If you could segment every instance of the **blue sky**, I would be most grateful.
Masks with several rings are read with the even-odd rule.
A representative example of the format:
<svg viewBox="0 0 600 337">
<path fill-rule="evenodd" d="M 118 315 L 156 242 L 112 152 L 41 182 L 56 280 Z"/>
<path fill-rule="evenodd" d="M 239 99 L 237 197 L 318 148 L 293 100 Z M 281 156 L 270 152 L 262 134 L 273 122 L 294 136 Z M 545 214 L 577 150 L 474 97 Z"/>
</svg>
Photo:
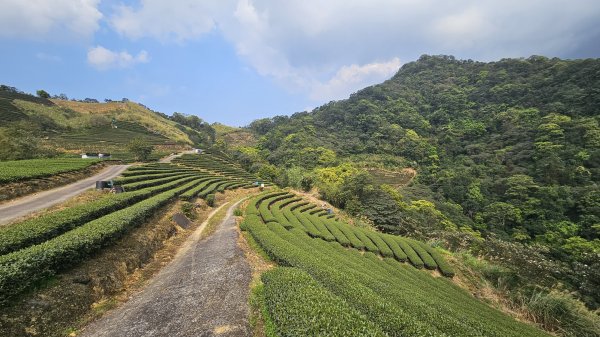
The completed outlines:
<svg viewBox="0 0 600 337">
<path fill-rule="evenodd" d="M 457 57 L 488 61 L 508 57 L 527 57 L 534 54 L 567 58 L 600 57 L 600 2 L 589 0 L 514 0 L 494 1 L 458 0 L 452 2 L 437 0 L 331 0 L 327 1 L 303 0 L 272 1 L 266 0 L 129 0 L 0 0 L 1 82 L 28 92 L 44 89 L 52 94 L 64 93 L 73 98 L 119 99 L 126 97 L 168 114 L 175 112 L 195 114 L 208 121 L 240 126 L 258 118 L 307 110 L 332 100 L 342 99 L 357 90 L 391 77 L 403 63 L 413 61 L 422 54 L 451 54 Z"/>
</svg>

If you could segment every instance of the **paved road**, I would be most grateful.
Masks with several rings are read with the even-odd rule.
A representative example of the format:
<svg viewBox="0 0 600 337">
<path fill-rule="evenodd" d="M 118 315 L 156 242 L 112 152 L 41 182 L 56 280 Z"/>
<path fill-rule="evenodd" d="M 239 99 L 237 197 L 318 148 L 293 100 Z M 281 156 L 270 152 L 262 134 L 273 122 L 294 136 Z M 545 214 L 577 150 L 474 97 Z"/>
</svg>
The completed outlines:
<svg viewBox="0 0 600 337">
<path fill-rule="evenodd" d="M 237 204 L 230 206 L 224 220 L 210 237 L 200 241 L 200 234 L 205 225 L 201 225 L 187 241 L 172 262 L 156 275 L 149 285 L 131 298 L 128 302 L 87 327 L 80 336 L 88 337 L 119 336 L 125 337 L 190 336 L 222 336 L 233 337 L 250 335 L 247 305 L 251 270 L 242 250 L 237 244 L 238 234 L 232 213 Z"/>
<path fill-rule="evenodd" d="M 65 186 L 45 191 L 14 200 L 4 204 L 0 205 L 0 225 L 4 224 L 33 212 L 41 210 L 57 204 L 84 192 L 88 189 L 95 187 L 95 181 L 100 180 L 109 180 L 117 176 L 125 170 L 130 165 L 114 165 L 108 167 L 101 172 L 93 176 Z"/>
<path fill-rule="evenodd" d="M 174 159 L 185 154 L 191 154 L 195 152 L 192 150 L 187 150 L 189 151 L 184 151 L 180 153 L 167 156 L 159 160 L 160 163 L 169 163 Z"/>
</svg>

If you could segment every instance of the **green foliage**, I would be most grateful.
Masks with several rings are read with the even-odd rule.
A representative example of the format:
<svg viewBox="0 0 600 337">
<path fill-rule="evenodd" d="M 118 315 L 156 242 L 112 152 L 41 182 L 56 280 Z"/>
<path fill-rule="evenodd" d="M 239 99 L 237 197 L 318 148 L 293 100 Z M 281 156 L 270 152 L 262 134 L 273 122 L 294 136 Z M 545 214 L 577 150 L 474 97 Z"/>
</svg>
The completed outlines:
<svg viewBox="0 0 600 337">
<path fill-rule="evenodd" d="M 372 253 L 362 254 L 352 249 L 346 249 L 336 242 L 327 242 L 317 238 L 312 238 L 299 228 L 287 230 L 276 222 L 263 223 L 258 216 L 250 215 L 245 219 L 245 227 L 270 258 L 281 265 L 293 267 L 284 271 L 275 270 L 265 277 L 265 290 L 270 286 L 274 287 L 266 297 L 270 301 L 268 306 L 280 335 L 294 335 L 294 330 L 303 335 L 322 335 L 313 329 L 321 329 L 323 322 L 331 322 L 333 329 L 338 329 L 336 323 L 328 320 L 333 316 L 343 321 L 353 311 L 364 317 L 363 330 L 367 321 L 388 336 L 466 336 L 475 335 L 498 336 L 546 336 L 543 332 L 508 317 L 443 279 L 436 278 L 389 258 L 383 259 Z M 331 310 L 337 306 L 341 312 L 336 315 L 316 315 L 314 311 Z M 334 305 L 336 298 L 342 299 L 339 305 Z M 265 202 L 261 202 L 258 207 L 260 209 Z M 349 324 L 345 327 L 355 327 Z"/>
<path fill-rule="evenodd" d="M 132 206 L 109 214 L 80 226 L 57 237 L 44 242 L 0 257 L 0 301 L 4 301 L 29 287 L 36 282 L 52 275 L 80 261 L 96 251 L 112 242 L 129 229 L 139 225 L 159 208 L 164 205 L 175 196 L 191 187 L 195 183 L 189 183 L 149 198 Z"/>
<path fill-rule="evenodd" d="M 44 90 L 41 89 L 36 91 L 36 95 L 41 98 L 48 99 L 50 98 L 50 94 Z"/>
<path fill-rule="evenodd" d="M 194 212 L 195 206 L 193 203 L 189 202 L 183 202 L 180 207 L 181 207 L 181 210 L 186 217 L 193 220 L 196 218 L 196 213 Z"/>
<path fill-rule="evenodd" d="M 148 159 L 153 150 L 153 146 L 148 143 L 147 141 L 140 137 L 138 137 L 131 140 L 127 145 L 127 149 L 134 154 L 136 161 L 144 161 Z"/>
<path fill-rule="evenodd" d="M 294 268 L 276 268 L 261 274 L 264 285 L 264 294 L 270 314 L 276 325 L 279 336 L 386 336 L 383 332 L 363 315 L 340 298 L 336 296 L 322 286 L 304 271 Z"/>
<path fill-rule="evenodd" d="M 19 121 L 11 123 L 8 127 L 0 127 L 0 160 L 9 160 L 7 161 L 28 159 L 44 157 L 51 157 L 56 155 L 55 151 L 42 146 L 38 136 L 40 131 L 28 121 Z"/>
<path fill-rule="evenodd" d="M 206 146 L 212 145 L 215 141 L 216 136 L 216 132 L 214 128 L 209 124 L 203 121 L 202 119 L 195 115 L 187 115 L 175 112 L 168 118 L 180 124 L 190 128 L 195 132 L 193 132 L 182 127 L 182 131 L 186 132 L 192 141 L 196 144 L 200 144 Z"/>
<path fill-rule="evenodd" d="M 37 159 L 13 161 L 8 161 L 0 162 L 0 183 L 6 183 L 20 181 L 30 179 L 48 177 L 57 174 L 81 170 L 99 162 L 98 160 L 73 158 L 55 158 L 53 159 Z"/>
<path fill-rule="evenodd" d="M 125 185 L 132 188 L 121 194 L 109 194 L 94 201 L 44 215 L 8 226 L 0 229 L 0 302 L 4 303 L 14 296 L 42 281 L 78 263 L 118 239 L 130 229 L 142 224 L 160 208 L 178 196 L 206 181 L 216 181 L 199 193 L 210 193 L 225 188 L 234 188 L 246 185 L 227 177 L 214 175 L 169 164 L 149 164 L 139 167 L 131 167 L 126 173 L 125 181 L 134 181 Z M 184 203 L 181 208 L 187 213 L 194 207 L 191 203 Z M 205 160 L 210 160 L 213 156 L 207 154 Z M 159 174 L 148 174 L 157 171 L 163 172 Z M 207 199 L 214 199 L 213 193 Z M 78 159 L 78 163 L 87 161 Z M 149 180 L 137 180 L 141 177 Z"/>
<path fill-rule="evenodd" d="M 600 238 L 600 128 L 597 108 L 600 104 L 598 93 L 600 61 L 594 59 L 569 61 L 535 56 L 525 59 L 505 59 L 490 63 L 456 60 L 452 56 L 423 56 L 418 61 L 405 64 L 393 78 L 383 83 L 360 90 L 347 99 L 328 103 L 310 112 L 259 120 L 249 126 L 260 139 L 256 147 L 256 162 L 278 168 L 303 167 L 314 172 L 314 183 L 323 198 L 353 215 L 367 216 L 379 229 L 425 239 L 443 239 L 446 245 L 477 250 L 493 237 L 530 246 L 540 246 L 544 257 L 568 264 L 570 271 L 556 277 L 554 286 L 565 286 L 579 295 L 593 309 L 600 307 L 600 289 L 589 273 L 575 272 L 597 258 L 596 243 Z M 362 178 L 359 167 L 393 170 L 407 166 L 416 170 L 417 176 L 400 190 L 401 195 Z M 318 161 L 323 148 L 335 152 L 335 163 Z M 311 164 L 302 161 L 310 156 Z"/>
<path fill-rule="evenodd" d="M 208 194 L 206 197 L 206 202 L 208 206 L 213 207 L 214 207 L 215 203 L 215 198 L 216 198 L 215 194 Z"/>
<path fill-rule="evenodd" d="M 151 187 L 133 192 L 127 192 L 119 194 L 111 194 L 101 198 L 98 200 L 73 207 L 28 220 L 22 221 L 0 229 L 0 255 L 6 254 L 32 245 L 44 242 L 94 219 L 111 213 L 129 206 L 157 194 L 189 182 L 197 178 L 192 177 L 179 179 L 156 187 Z"/>
<path fill-rule="evenodd" d="M 234 209 L 233 214 L 235 216 L 243 216 L 243 211 L 238 207 Z"/>
</svg>

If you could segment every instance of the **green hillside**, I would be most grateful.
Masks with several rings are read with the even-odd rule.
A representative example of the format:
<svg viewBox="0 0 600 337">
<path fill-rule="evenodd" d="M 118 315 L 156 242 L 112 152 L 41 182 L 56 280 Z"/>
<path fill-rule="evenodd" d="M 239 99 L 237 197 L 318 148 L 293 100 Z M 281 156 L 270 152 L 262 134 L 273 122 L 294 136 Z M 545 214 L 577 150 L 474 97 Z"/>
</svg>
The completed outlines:
<svg viewBox="0 0 600 337">
<path fill-rule="evenodd" d="M 281 336 L 520 336 L 548 336 L 541 331 L 516 321 L 472 297 L 468 293 L 442 278 L 436 278 L 416 268 L 439 269 L 444 275 L 453 276 L 452 269 L 435 249 L 417 241 L 362 229 L 333 220 L 319 209 L 315 212 L 292 194 L 277 192 L 264 194 L 250 201 L 243 226 L 272 260 L 289 268 L 277 268 L 262 274 L 264 303 L 269 314 L 267 318 L 275 327 L 274 335 Z M 363 247 L 367 247 L 365 253 L 360 252 Z"/>
<path fill-rule="evenodd" d="M 525 59 L 506 59 L 488 63 L 456 59 L 449 56 L 422 56 L 418 61 L 405 64 L 392 79 L 352 94 L 349 99 L 331 102 L 312 111 L 254 121 L 248 128 L 258 140 L 257 145 L 239 145 L 232 149 L 244 167 L 281 185 L 308 190 L 316 186 L 322 198 L 388 233 L 404 235 L 436 243 L 455 252 L 455 257 L 473 276 L 468 279 L 472 286 L 492 286 L 515 308 L 524 308 L 547 329 L 570 335 L 600 335 L 600 320 L 592 311 L 600 307 L 600 113 L 600 60 L 562 60 L 535 56 Z"/>
<path fill-rule="evenodd" d="M 190 146 L 210 146 L 214 138 L 214 132 L 207 123 L 202 124 L 196 129 L 173 120 L 168 116 L 153 111 L 134 102 L 115 102 L 99 103 L 39 98 L 20 92 L 13 88 L 3 86 L 0 95 L 0 143 L 4 145 L 0 159 L 21 159 L 52 156 L 62 153 L 78 154 L 84 152 L 108 152 L 117 155 L 118 159 L 129 159 L 133 157 L 127 153 L 126 146 L 132 139 L 139 138 L 154 146 L 155 151 L 165 154 Z"/>
</svg>

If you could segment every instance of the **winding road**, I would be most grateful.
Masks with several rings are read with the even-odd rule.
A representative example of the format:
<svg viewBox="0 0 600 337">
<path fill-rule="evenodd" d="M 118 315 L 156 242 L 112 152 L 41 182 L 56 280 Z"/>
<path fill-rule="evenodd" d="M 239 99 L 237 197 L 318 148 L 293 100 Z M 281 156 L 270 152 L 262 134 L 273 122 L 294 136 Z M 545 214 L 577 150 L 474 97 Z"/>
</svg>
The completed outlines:
<svg viewBox="0 0 600 337">
<path fill-rule="evenodd" d="M 145 336 L 149 337 L 158 336 L 221 336 L 234 337 L 251 335 L 248 320 L 248 307 L 249 285 L 251 278 L 251 269 L 241 248 L 237 245 L 238 233 L 233 211 L 240 201 L 229 207 L 225 218 L 218 226 L 216 232 L 206 239 L 200 240 L 200 235 L 208 220 L 203 223 L 184 244 L 172 262 L 159 272 L 147 287 L 137 293 L 126 303 L 85 328 L 80 336 L 91 337 L 115 336 L 130 337 Z M 209 218 L 217 212 L 223 205 L 212 212 Z"/>
<path fill-rule="evenodd" d="M 95 187 L 95 182 L 99 180 L 109 180 L 114 178 L 121 174 L 130 165 L 114 165 L 107 168 L 101 172 L 95 175 L 68 185 L 53 189 L 37 193 L 21 198 L 13 200 L 4 204 L 0 205 L 0 225 L 6 224 L 27 214 L 47 208 L 80 194 L 89 189 Z"/>
</svg>

